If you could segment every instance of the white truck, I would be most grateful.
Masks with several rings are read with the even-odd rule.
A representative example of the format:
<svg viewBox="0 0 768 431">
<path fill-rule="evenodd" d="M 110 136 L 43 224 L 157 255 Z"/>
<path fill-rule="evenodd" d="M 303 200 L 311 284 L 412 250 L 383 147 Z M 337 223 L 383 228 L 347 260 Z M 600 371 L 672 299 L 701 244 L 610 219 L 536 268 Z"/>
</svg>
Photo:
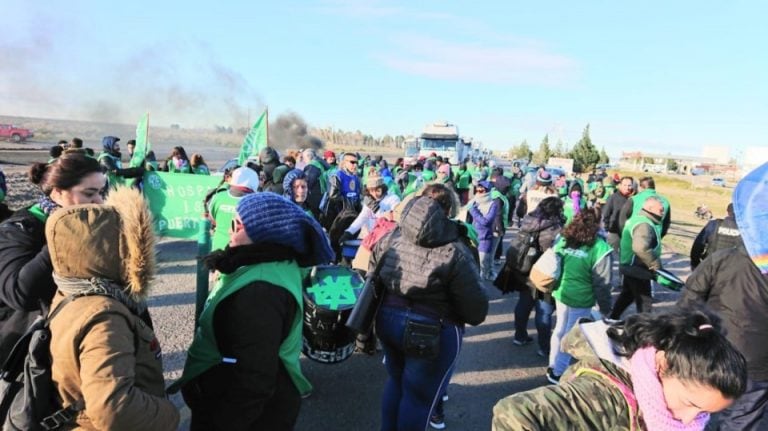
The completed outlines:
<svg viewBox="0 0 768 431">
<path fill-rule="evenodd" d="M 445 122 L 437 122 L 435 123 L 426 125 L 418 140 L 419 146 L 419 156 L 429 157 L 433 154 L 446 158 L 453 164 L 457 164 L 471 155 L 471 140 L 466 141 L 460 137 L 459 133 L 458 126 Z"/>
</svg>

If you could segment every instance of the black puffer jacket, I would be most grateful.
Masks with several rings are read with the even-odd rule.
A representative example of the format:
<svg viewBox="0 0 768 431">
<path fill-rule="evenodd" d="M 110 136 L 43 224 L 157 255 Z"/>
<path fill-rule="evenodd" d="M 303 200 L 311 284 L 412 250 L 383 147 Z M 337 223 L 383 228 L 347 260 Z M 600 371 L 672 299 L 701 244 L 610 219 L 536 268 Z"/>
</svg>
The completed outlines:
<svg viewBox="0 0 768 431">
<path fill-rule="evenodd" d="M 52 267 L 45 239 L 45 224 L 25 209 L 18 211 L 0 225 L 0 364 L 4 361 L 14 344 L 39 314 L 41 300 L 49 306 L 56 289 L 52 276 Z"/>
<path fill-rule="evenodd" d="M 749 378 L 758 381 L 768 381 L 768 334 L 765 323 L 768 312 L 768 276 L 762 274 L 749 257 L 743 245 L 738 247 L 720 250 L 704 260 L 688 278 L 680 301 L 681 305 L 704 304 L 721 318 L 726 337 L 746 358 Z"/>
<path fill-rule="evenodd" d="M 495 286 L 505 293 L 516 291 L 521 291 L 532 287 L 528 282 L 528 273 L 522 273 L 515 267 L 514 263 L 518 261 L 518 252 L 524 245 L 524 241 L 528 238 L 528 234 L 533 234 L 538 233 L 538 245 L 540 252 L 544 251 L 553 245 L 556 238 L 563 228 L 565 220 L 560 214 L 553 217 L 545 217 L 540 210 L 540 208 L 538 208 L 530 213 L 525 215 L 521 223 L 520 230 L 515 238 L 511 242 L 506 255 L 505 266 L 497 278 L 494 282 Z"/>
<path fill-rule="evenodd" d="M 457 224 L 449 220 L 437 202 L 427 197 L 416 197 L 404 209 L 399 227 L 379 241 L 373 251 L 368 271 L 373 271 L 379 259 L 383 259 L 379 275 L 387 293 L 406 297 L 414 303 L 429 307 L 454 322 L 476 325 L 484 321 L 488 311 L 488 298 L 479 276 L 479 270 L 469 247 L 461 240 Z"/>
</svg>

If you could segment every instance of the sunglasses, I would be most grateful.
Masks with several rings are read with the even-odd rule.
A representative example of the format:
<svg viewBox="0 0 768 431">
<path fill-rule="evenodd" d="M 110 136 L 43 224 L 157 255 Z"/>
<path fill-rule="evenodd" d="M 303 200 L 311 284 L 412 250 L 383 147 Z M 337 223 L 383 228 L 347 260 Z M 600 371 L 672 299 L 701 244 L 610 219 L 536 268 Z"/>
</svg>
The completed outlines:
<svg viewBox="0 0 768 431">
<path fill-rule="evenodd" d="M 231 232 L 236 233 L 243 229 L 243 225 L 241 221 L 235 218 L 233 218 L 231 222 Z"/>
<path fill-rule="evenodd" d="M 348 160 L 347 162 L 351 164 L 356 164 L 359 162 L 356 160 Z"/>
</svg>

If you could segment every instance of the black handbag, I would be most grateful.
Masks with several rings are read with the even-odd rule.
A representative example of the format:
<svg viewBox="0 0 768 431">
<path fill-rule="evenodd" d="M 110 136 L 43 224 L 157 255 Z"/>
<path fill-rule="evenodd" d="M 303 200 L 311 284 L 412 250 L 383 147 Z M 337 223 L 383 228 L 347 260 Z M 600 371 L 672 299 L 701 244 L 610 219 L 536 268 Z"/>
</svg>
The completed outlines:
<svg viewBox="0 0 768 431">
<path fill-rule="evenodd" d="M 367 275 L 362 291 L 353 308 L 345 324 L 347 328 L 358 334 L 368 335 L 371 331 L 376 315 L 381 305 L 384 294 L 383 288 L 380 284 L 378 274 L 386 253 L 384 253 L 379 260 L 373 272 Z"/>
</svg>

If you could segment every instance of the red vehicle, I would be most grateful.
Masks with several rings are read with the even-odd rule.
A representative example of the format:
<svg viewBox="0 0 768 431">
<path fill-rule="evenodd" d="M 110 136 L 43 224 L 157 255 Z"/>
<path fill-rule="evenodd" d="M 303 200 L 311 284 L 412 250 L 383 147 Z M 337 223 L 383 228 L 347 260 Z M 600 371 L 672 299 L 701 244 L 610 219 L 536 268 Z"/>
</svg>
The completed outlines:
<svg viewBox="0 0 768 431">
<path fill-rule="evenodd" d="M 0 124 L 0 139 L 11 141 L 17 143 L 25 141 L 30 138 L 34 136 L 33 132 L 31 130 L 17 127 L 13 125 L 7 124 Z"/>
</svg>

